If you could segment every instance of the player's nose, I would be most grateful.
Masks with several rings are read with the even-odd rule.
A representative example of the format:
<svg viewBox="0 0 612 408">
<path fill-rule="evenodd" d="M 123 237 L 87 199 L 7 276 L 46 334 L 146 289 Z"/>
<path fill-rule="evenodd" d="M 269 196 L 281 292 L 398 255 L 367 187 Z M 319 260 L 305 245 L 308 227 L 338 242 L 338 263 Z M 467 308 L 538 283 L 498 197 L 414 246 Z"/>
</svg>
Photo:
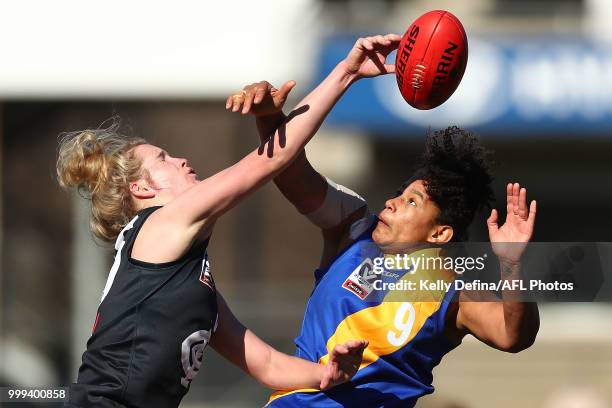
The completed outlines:
<svg viewBox="0 0 612 408">
<path fill-rule="evenodd" d="M 389 209 L 390 211 L 394 212 L 396 208 L 395 205 L 395 203 L 393 199 L 388 199 L 385 203 L 385 209 Z"/>
</svg>

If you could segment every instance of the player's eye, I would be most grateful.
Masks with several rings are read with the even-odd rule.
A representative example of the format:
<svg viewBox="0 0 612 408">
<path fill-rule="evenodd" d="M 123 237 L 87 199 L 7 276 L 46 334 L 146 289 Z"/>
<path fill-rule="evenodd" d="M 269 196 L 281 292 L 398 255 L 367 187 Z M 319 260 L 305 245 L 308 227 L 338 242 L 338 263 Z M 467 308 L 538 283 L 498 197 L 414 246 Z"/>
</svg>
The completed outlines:
<svg viewBox="0 0 612 408">
<path fill-rule="evenodd" d="M 408 200 L 408 204 L 414 206 L 416 206 L 416 201 L 414 199 L 410 198 Z"/>
</svg>

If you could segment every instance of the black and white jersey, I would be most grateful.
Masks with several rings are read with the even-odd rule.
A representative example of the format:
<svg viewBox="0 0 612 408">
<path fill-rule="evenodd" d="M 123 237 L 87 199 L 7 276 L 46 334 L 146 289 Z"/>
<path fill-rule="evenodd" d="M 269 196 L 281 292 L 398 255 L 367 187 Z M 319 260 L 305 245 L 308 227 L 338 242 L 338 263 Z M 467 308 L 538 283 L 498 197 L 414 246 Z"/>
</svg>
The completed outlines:
<svg viewBox="0 0 612 408">
<path fill-rule="evenodd" d="M 115 244 L 116 256 L 103 292 L 92 334 L 88 342 L 79 371 L 77 383 L 71 385 L 69 406 L 88 407 L 177 407 L 201 365 L 203 351 L 216 327 L 217 311 L 216 293 L 206 249 L 208 241 L 193 247 L 177 261 L 160 264 L 151 264 L 131 259 L 131 253 L 137 234 L 147 218 L 160 207 L 152 207 L 140 211 L 121 232 Z"/>
</svg>

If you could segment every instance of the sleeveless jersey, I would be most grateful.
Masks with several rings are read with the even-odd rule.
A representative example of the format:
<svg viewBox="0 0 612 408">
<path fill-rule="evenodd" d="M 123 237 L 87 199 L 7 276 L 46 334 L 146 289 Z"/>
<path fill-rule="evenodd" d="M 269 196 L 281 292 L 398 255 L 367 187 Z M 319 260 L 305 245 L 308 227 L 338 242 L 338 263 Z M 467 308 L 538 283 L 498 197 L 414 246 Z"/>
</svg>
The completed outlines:
<svg viewBox="0 0 612 408">
<path fill-rule="evenodd" d="M 296 356 L 313 362 L 328 363 L 329 353 L 335 345 L 354 339 L 367 339 L 369 343 L 358 371 L 351 381 L 324 392 L 312 389 L 277 392 L 271 396 L 268 407 L 413 407 L 419 397 L 433 392 L 432 371 L 446 353 L 455 347 L 446 338 L 444 331 L 446 311 L 455 294 L 454 285 L 446 286 L 440 282 L 453 283 L 454 272 L 446 270 L 423 270 L 414 262 L 404 269 L 385 269 L 374 274 L 373 266 L 376 258 L 385 257 L 370 237 L 376 220 L 375 216 L 357 222 L 353 225 L 364 233 L 350 234 L 357 237 L 356 241 L 335 259 L 329 267 L 315 272 L 315 286 L 307 305 L 300 334 L 296 339 Z M 397 284 L 413 281 L 416 289 L 423 278 L 439 285 L 437 289 L 418 290 L 407 292 L 403 290 L 384 290 L 382 282 Z M 413 259 L 438 256 L 439 249 L 427 248 L 414 251 L 409 255 Z"/>
<path fill-rule="evenodd" d="M 77 382 L 70 387 L 68 406 L 91 407 L 177 407 L 201 365 L 202 354 L 215 328 L 217 316 L 216 293 L 206 250 L 208 241 L 193 247 L 177 261 L 159 264 L 152 264 L 131 259 L 131 253 L 137 234 L 147 218 L 159 207 L 152 207 L 140 211 L 120 233 L 115 243 L 116 255 L 101 300 L 92 333 L 83 356 Z"/>
</svg>

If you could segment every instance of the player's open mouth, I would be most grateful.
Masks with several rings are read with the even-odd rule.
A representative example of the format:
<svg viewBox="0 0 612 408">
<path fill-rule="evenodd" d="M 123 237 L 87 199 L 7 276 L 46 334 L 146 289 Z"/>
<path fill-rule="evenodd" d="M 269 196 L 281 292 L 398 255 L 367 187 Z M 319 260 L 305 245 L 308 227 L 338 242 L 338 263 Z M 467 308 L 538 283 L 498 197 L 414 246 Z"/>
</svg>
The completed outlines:
<svg viewBox="0 0 612 408">
<path fill-rule="evenodd" d="M 378 219 L 378 224 L 382 225 L 388 228 L 390 228 L 388 224 L 379 216 Z"/>
</svg>

